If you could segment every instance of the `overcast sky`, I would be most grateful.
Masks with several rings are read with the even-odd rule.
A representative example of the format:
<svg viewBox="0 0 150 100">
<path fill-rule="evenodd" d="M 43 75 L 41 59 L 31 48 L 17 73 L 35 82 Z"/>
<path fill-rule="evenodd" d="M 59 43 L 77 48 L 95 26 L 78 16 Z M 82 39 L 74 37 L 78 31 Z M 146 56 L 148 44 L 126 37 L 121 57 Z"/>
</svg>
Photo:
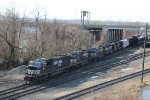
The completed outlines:
<svg viewBox="0 0 150 100">
<path fill-rule="evenodd" d="M 90 12 L 91 14 L 91 15 L 90 19 L 95 20 L 105 20 L 124 21 L 142 21 L 146 22 L 146 21 L 150 22 L 150 0 L 0 0 L 0 10 L 1 12 L 5 10 L 5 8 L 11 8 L 12 6 L 16 6 L 17 10 L 20 12 L 26 11 L 27 14 L 33 14 L 34 10 L 35 9 L 39 8 L 41 11 L 41 13 L 46 11 L 48 18 L 53 19 L 53 18 L 62 19 L 80 19 L 81 10 L 85 10 Z"/>
</svg>

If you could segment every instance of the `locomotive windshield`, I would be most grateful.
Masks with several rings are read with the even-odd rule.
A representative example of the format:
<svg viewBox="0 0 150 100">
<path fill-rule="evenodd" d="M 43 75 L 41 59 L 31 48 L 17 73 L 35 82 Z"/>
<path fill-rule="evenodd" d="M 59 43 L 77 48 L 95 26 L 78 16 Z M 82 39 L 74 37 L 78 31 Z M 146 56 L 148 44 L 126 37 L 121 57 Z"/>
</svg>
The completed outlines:
<svg viewBox="0 0 150 100">
<path fill-rule="evenodd" d="M 93 48 L 95 47 L 88 49 L 88 51 L 93 53 L 97 52 L 97 48 Z"/>
<path fill-rule="evenodd" d="M 78 54 L 73 53 L 71 56 L 71 57 L 75 59 L 78 58 Z"/>
<path fill-rule="evenodd" d="M 74 53 L 76 52 L 70 52 L 72 53 L 68 53 L 68 56 L 73 59 L 77 59 L 78 58 L 78 54 Z"/>
<path fill-rule="evenodd" d="M 78 59 L 82 57 L 83 55 L 83 51 L 74 51 L 76 52 L 71 52 L 70 55 L 70 57 L 74 59 Z"/>
<path fill-rule="evenodd" d="M 38 68 L 37 67 L 29 66 L 28 65 L 28 69 L 33 70 L 38 70 Z"/>
<path fill-rule="evenodd" d="M 37 70 L 41 68 L 41 63 L 36 61 L 30 61 L 28 65 L 28 69 L 33 70 Z"/>
</svg>

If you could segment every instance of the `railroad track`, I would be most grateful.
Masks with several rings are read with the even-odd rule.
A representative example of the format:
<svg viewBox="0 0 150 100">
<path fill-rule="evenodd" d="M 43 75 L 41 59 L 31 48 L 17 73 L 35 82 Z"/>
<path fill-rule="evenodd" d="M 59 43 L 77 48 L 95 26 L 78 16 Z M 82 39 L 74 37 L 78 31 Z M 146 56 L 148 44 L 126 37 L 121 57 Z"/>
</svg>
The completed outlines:
<svg viewBox="0 0 150 100">
<path fill-rule="evenodd" d="M 119 58 L 121 57 L 115 58 L 114 59 L 112 55 L 111 57 L 105 59 L 101 59 L 99 62 L 89 65 L 86 67 L 85 66 L 80 68 L 81 70 L 82 68 L 81 72 L 79 69 L 78 73 L 81 73 L 82 71 L 83 70 L 87 70 L 88 72 L 92 71 L 96 71 L 95 70 L 95 67 L 97 71 L 97 69 L 101 69 L 103 67 L 107 68 L 111 68 L 115 66 L 122 65 L 120 64 L 125 64 L 132 61 L 139 59 L 143 57 L 143 54 L 141 53 L 137 54 L 135 54 L 130 56 Z M 147 51 L 146 57 L 150 55 L 150 50 L 148 53 Z M 73 72 L 73 74 L 76 74 L 78 72 Z M 108 60 L 112 58 L 113 58 L 112 60 Z M 104 63 L 103 60 L 106 60 Z M 66 74 L 65 76 L 63 77 L 67 76 Z M 69 73 L 65 73 L 67 74 Z M 98 67 L 100 68 L 97 68 Z"/>
<path fill-rule="evenodd" d="M 62 77 L 64 78 L 59 79 L 55 79 L 49 80 L 51 81 L 45 84 L 38 85 L 32 86 L 25 86 L 21 87 L 21 86 L 19 87 L 18 85 L 18 89 L 16 88 L 15 90 L 15 87 L 11 89 L 8 89 L 6 93 L 6 90 L 2 91 L 0 91 L 0 100 L 4 100 L 15 99 L 23 96 L 29 94 L 45 89 L 58 85 L 60 85 L 62 82 L 65 83 L 76 79 L 90 75 L 94 74 L 93 73 L 93 72 L 97 72 L 107 70 L 109 68 L 111 68 L 115 66 L 120 65 L 125 63 L 130 62 L 133 60 L 134 60 L 138 59 L 142 57 L 142 54 L 136 54 L 138 55 L 133 55 L 128 58 L 129 59 L 122 61 L 124 62 L 120 62 L 113 64 L 115 63 L 107 65 L 104 64 L 108 64 L 108 62 L 102 63 L 95 66 L 96 65 L 92 65 L 90 66 L 94 69 L 89 70 L 88 72 L 92 71 L 92 73 L 86 73 L 78 74 L 70 76 L 70 78 Z M 147 57 L 150 54 L 146 54 Z M 104 66 L 101 66 L 102 65 Z M 101 67 L 98 67 L 99 66 Z M 99 68 L 96 68 L 97 67 Z M 24 88 L 25 87 L 27 88 Z"/>
<path fill-rule="evenodd" d="M 2 91 L 0 91 L 0 95 L 7 95 L 9 93 L 17 91 L 28 87 L 29 86 L 25 84 L 21 84 L 21 85 L 10 88 Z"/>
<path fill-rule="evenodd" d="M 86 94 L 94 92 L 101 89 L 105 88 L 109 86 L 111 86 L 120 82 L 122 82 L 139 76 L 142 74 L 142 71 L 138 71 L 140 72 L 133 73 L 122 77 L 111 80 L 100 84 L 98 84 L 94 86 L 80 90 L 64 96 L 54 99 L 55 100 L 69 100 L 77 98 Z M 146 69 L 145 71 L 144 69 L 144 74 L 149 73 L 150 71 L 150 69 Z"/>
</svg>

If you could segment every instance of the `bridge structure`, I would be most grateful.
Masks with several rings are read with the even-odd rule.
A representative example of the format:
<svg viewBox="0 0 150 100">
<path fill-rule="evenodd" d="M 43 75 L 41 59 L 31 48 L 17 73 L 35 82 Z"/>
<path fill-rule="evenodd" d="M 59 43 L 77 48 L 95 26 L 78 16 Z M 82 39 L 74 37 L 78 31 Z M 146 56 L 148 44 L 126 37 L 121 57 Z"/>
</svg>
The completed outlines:
<svg viewBox="0 0 150 100">
<path fill-rule="evenodd" d="M 81 11 L 81 29 L 87 30 L 91 31 L 89 32 L 92 33 L 92 34 L 94 38 L 93 38 L 95 43 L 93 44 L 100 42 L 98 41 L 103 41 L 103 44 L 108 43 L 109 43 L 121 40 L 122 39 L 128 37 L 132 35 L 145 33 L 145 28 L 143 28 L 147 25 L 143 26 L 136 25 L 138 26 L 135 25 L 133 26 L 128 25 L 120 26 L 122 25 L 116 26 L 118 25 L 90 25 L 89 22 L 90 16 L 90 12 L 86 11 Z M 148 27 L 147 30 L 150 31 L 150 27 Z"/>
<path fill-rule="evenodd" d="M 125 34 L 135 35 L 136 34 L 141 34 L 145 32 L 145 30 L 144 26 L 124 26 L 108 25 L 85 25 L 83 26 L 82 24 L 81 29 L 88 30 L 93 34 L 95 43 L 101 41 L 102 39 L 105 43 L 109 43 L 113 42 L 118 41 L 128 36 L 125 36 Z M 148 31 L 150 31 L 150 27 L 148 27 Z M 103 36 L 105 37 L 102 37 Z"/>
</svg>

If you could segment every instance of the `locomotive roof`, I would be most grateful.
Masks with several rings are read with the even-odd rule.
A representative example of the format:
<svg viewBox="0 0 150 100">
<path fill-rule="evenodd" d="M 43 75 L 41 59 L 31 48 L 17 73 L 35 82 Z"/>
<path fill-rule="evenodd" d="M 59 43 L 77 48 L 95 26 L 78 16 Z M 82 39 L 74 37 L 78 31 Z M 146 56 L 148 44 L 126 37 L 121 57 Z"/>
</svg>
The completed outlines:
<svg viewBox="0 0 150 100">
<path fill-rule="evenodd" d="M 68 55 L 61 55 L 53 57 L 50 59 L 56 59 L 68 57 Z"/>
<path fill-rule="evenodd" d="M 120 40 L 123 41 L 128 41 L 128 39 L 122 39 L 124 40 Z"/>
<path fill-rule="evenodd" d="M 111 43 L 109 44 L 105 44 L 104 47 L 112 46 L 114 44 Z"/>
<path fill-rule="evenodd" d="M 96 48 L 100 47 L 95 45 L 90 48 Z"/>
<path fill-rule="evenodd" d="M 66 54 L 71 54 L 82 53 L 84 51 L 73 51 Z"/>
<path fill-rule="evenodd" d="M 58 58 L 62 58 L 64 56 L 56 56 L 51 58 L 54 58 L 52 59 Z"/>
</svg>

